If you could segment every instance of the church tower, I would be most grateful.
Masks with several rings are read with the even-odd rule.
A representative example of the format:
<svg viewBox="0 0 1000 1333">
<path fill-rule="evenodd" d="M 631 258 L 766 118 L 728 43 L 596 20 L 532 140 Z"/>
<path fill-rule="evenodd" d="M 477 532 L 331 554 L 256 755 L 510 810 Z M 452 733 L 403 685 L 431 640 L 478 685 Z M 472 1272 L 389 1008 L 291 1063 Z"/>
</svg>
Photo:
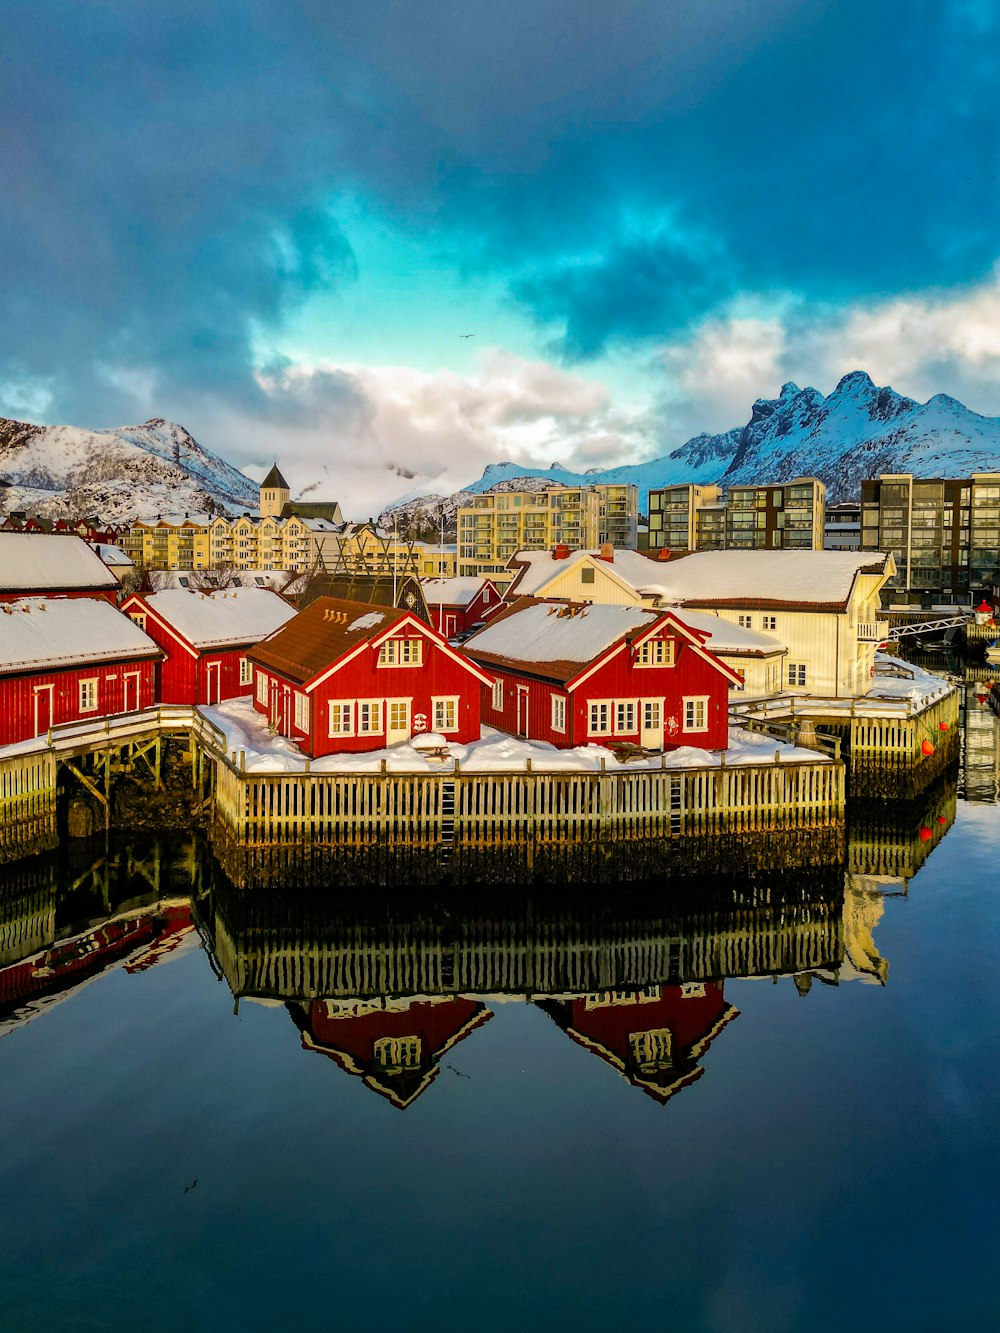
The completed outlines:
<svg viewBox="0 0 1000 1333">
<path fill-rule="evenodd" d="M 290 499 L 290 489 L 275 463 L 261 484 L 259 506 L 261 517 L 279 517 L 283 507 Z"/>
</svg>

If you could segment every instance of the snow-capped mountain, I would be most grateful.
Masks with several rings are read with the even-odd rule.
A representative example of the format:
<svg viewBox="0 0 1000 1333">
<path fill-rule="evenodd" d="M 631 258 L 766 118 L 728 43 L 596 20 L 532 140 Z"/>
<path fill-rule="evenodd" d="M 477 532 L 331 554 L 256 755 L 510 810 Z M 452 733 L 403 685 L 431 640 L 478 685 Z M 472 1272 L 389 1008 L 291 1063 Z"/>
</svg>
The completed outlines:
<svg viewBox="0 0 1000 1333">
<path fill-rule="evenodd" d="M 258 486 L 242 473 L 201 446 L 182 426 L 154 418 L 138 426 L 95 431 L 69 426 L 41 426 L 0 418 L 0 502 L 5 510 L 31 509 L 49 517 L 95 515 L 106 521 L 152 518 L 161 513 L 200 513 L 207 509 L 240 510 L 258 504 Z"/>
<path fill-rule="evenodd" d="M 798 475 L 817 475 L 827 484 L 829 503 L 858 497 L 861 479 L 892 471 L 907 471 L 916 475 L 962 477 L 973 471 L 1000 470 L 1000 420 L 979 415 L 942 393 L 922 404 L 898 394 L 891 387 L 876 387 L 864 371 L 855 371 L 845 376 L 826 398 L 817 389 L 786 383 L 777 399 L 758 399 L 745 426 L 717 434 L 699 434 L 665 457 L 648 462 L 574 474 L 564 468 L 529 469 L 510 463 L 492 465 L 462 492 L 480 493 L 523 478 L 542 478 L 567 485 L 630 481 L 638 485 L 640 509 L 646 509 L 649 489 L 679 482 L 717 483 L 727 485 L 786 481 Z"/>
</svg>

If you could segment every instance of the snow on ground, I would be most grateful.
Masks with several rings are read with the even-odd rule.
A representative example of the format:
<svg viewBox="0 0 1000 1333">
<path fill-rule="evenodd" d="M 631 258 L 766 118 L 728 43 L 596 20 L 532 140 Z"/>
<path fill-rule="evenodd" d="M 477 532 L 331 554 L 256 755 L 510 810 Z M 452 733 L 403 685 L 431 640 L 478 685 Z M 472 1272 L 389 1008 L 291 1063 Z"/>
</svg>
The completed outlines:
<svg viewBox="0 0 1000 1333">
<path fill-rule="evenodd" d="M 432 758 L 420 752 L 421 740 L 371 752 L 334 755 L 310 762 L 310 772 L 379 773 L 383 759 L 389 772 L 440 772 L 457 759 L 464 772 L 523 772 L 528 758 L 534 771 L 598 772 L 604 759 L 610 772 L 661 769 L 661 756 L 644 756 L 620 765 L 608 748 L 595 744 L 562 750 L 543 742 L 524 741 L 483 726 L 480 741 L 468 744 L 447 743 L 448 759 Z M 306 758 L 290 740 L 270 734 L 265 719 L 248 700 L 242 699 L 199 709 L 205 717 L 225 734 L 228 756 L 238 764 L 243 751 L 247 773 L 305 772 Z M 782 763 L 826 761 L 827 755 L 778 742 L 770 737 L 731 727 L 729 749 L 723 752 L 684 747 L 665 753 L 665 767 L 675 770 L 718 766 L 724 752 L 726 766 L 774 762 L 777 753 Z"/>
<path fill-rule="evenodd" d="M 866 697 L 872 699 L 908 700 L 922 706 L 946 694 L 953 688 L 947 680 L 918 666 L 885 653 L 875 653 L 875 678 L 871 689 Z M 896 672 L 905 673 L 899 676 Z"/>
</svg>

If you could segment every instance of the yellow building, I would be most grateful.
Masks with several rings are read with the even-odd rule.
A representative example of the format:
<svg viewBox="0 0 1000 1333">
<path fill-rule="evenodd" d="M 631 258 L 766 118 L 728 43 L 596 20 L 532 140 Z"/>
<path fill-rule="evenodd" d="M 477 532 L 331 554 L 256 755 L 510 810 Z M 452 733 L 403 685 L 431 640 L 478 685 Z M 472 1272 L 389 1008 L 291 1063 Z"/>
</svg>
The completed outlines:
<svg viewBox="0 0 1000 1333">
<path fill-rule="evenodd" d="M 457 514 L 458 576 L 489 576 L 500 583 L 508 583 L 512 575 L 506 564 L 518 550 L 542 550 L 564 545 L 574 550 L 598 545 L 601 519 L 601 497 L 594 488 L 560 488 L 541 491 L 516 491 L 476 495 L 469 506 L 459 508 Z"/>
</svg>

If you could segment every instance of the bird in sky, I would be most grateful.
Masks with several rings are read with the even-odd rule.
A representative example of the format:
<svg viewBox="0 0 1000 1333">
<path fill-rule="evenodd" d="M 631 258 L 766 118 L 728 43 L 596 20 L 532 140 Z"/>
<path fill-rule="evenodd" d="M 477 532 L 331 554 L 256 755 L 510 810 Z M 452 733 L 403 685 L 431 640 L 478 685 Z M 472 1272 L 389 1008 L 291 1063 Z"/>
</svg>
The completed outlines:
<svg viewBox="0 0 1000 1333">
<path fill-rule="evenodd" d="M 474 333 L 467 333 L 469 334 L 458 335 L 464 339 L 473 338 L 477 335 Z"/>
</svg>

